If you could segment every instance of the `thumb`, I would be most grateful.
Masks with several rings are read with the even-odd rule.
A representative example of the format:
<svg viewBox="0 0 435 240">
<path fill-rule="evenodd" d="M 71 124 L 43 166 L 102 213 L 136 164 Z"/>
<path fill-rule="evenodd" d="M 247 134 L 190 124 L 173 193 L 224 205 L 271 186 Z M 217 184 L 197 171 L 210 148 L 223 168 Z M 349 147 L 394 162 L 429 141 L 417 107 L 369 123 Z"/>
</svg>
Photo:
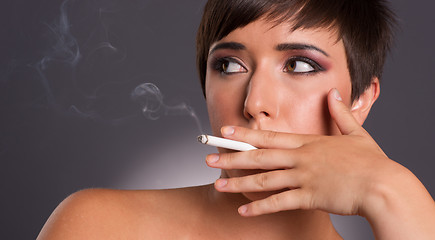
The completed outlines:
<svg viewBox="0 0 435 240">
<path fill-rule="evenodd" d="M 349 135 L 354 134 L 361 129 L 361 127 L 352 114 L 350 110 L 342 101 L 340 94 L 337 89 L 334 88 L 329 91 L 328 96 L 328 103 L 329 111 L 333 119 L 337 125 L 339 129 L 343 135 Z"/>
</svg>

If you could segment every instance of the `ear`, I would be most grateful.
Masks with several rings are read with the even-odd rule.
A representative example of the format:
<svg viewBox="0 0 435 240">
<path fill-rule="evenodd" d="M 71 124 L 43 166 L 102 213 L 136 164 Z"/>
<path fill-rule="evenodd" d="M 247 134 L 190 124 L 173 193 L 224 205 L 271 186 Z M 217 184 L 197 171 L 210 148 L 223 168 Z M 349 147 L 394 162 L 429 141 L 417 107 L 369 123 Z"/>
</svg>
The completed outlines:
<svg viewBox="0 0 435 240">
<path fill-rule="evenodd" d="M 351 111 L 356 120 L 358 121 L 360 125 L 362 125 L 366 119 L 369 113 L 372 106 L 379 96 L 380 92 L 380 85 L 378 77 L 374 77 L 369 87 L 361 94 L 359 98 L 355 100 L 352 104 Z"/>
</svg>

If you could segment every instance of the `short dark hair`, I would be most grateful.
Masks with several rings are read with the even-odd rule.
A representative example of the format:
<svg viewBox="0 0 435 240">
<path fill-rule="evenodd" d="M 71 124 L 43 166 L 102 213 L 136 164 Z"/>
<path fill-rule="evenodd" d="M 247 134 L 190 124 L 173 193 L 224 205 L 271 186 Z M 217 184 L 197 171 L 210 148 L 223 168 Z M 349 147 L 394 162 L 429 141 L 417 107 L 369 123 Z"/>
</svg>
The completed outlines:
<svg viewBox="0 0 435 240">
<path fill-rule="evenodd" d="M 197 54 L 197 67 L 203 91 L 205 96 L 205 84 L 207 64 L 209 49 L 213 43 L 221 39 L 237 28 L 246 26 L 250 23 L 263 17 L 267 20 L 276 24 L 292 21 L 292 31 L 302 28 L 316 28 L 323 27 L 337 31 L 338 40 L 343 40 L 352 87 L 351 99 L 355 101 L 369 87 L 374 77 L 381 78 L 384 62 L 393 40 L 393 31 L 396 25 L 395 16 L 385 0 L 274 0 L 209 0 L 205 6 L 203 16 L 197 34 L 196 42 Z"/>
</svg>

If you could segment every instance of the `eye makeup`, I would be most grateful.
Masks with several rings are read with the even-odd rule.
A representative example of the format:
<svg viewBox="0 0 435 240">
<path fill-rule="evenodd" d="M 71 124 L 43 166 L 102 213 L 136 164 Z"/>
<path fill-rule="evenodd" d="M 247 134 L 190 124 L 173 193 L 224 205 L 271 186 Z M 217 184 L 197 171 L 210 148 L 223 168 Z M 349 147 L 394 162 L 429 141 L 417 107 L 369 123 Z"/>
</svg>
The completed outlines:
<svg viewBox="0 0 435 240">
<path fill-rule="evenodd" d="M 315 61 L 309 58 L 302 56 L 292 56 L 284 63 L 283 70 L 284 72 L 292 74 L 311 74 L 324 71 L 326 70 L 319 64 Z M 308 65 L 311 69 L 299 69 L 302 68 L 307 68 Z M 303 65 L 300 68 L 299 65 Z"/>
<path fill-rule="evenodd" d="M 247 72 L 247 70 L 240 61 L 235 58 L 231 57 L 216 57 L 211 60 L 210 64 L 213 70 L 217 71 L 224 75 L 229 75 L 239 73 L 243 73 Z"/>
<path fill-rule="evenodd" d="M 310 44 L 304 43 L 280 43 L 274 49 L 280 52 L 285 52 L 287 55 L 287 60 L 286 65 L 282 67 L 284 69 L 289 62 L 294 61 L 300 61 L 305 62 L 311 65 L 315 71 L 310 72 L 312 73 L 325 71 L 330 68 L 330 61 L 328 61 L 330 55 L 325 51 L 320 48 Z"/>
<path fill-rule="evenodd" d="M 310 75 L 325 71 L 330 68 L 329 54 L 321 49 L 313 45 L 300 43 L 283 43 L 277 45 L 273 49 L 278 52 L 282 52 L 283 59 L 281 68 L 283 72 L 294 75 Z M 211 70 L 213 70 L 223 75 L 229 75 L 248 72 L 247 67 L 243 64 L 241 60 L 234 56 L 234 51 L 249 51 L 244 45 L 234 42 L 225 42 L 215 45 L 210 52 L 209 65 Z M 225 50 L 222 53 L 221 50 Z"/>
</svg>

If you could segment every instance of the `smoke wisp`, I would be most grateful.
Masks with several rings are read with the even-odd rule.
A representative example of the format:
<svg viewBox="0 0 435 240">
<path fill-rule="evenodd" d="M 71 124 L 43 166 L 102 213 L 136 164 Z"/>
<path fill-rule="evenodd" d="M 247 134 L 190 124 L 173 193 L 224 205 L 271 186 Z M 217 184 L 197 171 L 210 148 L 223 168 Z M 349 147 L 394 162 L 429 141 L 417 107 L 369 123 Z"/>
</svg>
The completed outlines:
<svg viewBox="0 0 435 240">
<path fill-rule="evenodd" d="M 151 83 L 143 83 L 136 87 L 133 91 L 131 95 L 132 100 L 137 101 L 140 105 L 142 110 L 142 114 L 148 119 L 152 120 L 156 120 L 163 116 L 175 116 L 188 115 L 194 119 L 199 131 L 203 134 L 203 130 L 200 121 L 193 108 L 183 102 L 176 105 L 166 105 L 163 100 L 163 96 L 160 90 L 155 84 Z"/>
<path fill-rule="evenodd" d="M 126 46 L 124 46 L 118 41 L 121 35 L 114 30 L 115 20 L 122 11 L 133 11 L 134 7 L 126 10 L 122 1 L 107 0 L 99 2 L 98 5 L 71 0 L 66 0 L 60 5 L 59 16 L 55 22 L 47 25 L 50 37 L 48 42 L 53 43 L 43 50 L 44 54 L 38 62 L 28 65 L 36 71 L 41 85 L 44 90 L 44 102 L 38 105 L 45 105 L 61 114 L 113 125 L 126 124 L 128 120 L 139 116 L 139 111 L 133 109 L 134 103 L 139 104 L 142 115 L 148 120 L 156 120 L 164 116 L 190 116 L 195 122 L 200 132 L 202 132 L 201 122 L 192 107 L 183 102 L 173 105 L 165 104 L 162 94 L 156 84 L 152 83 L 148 79 L 141 83 L 135 82 L 139 77 L 124 71 L 131 62 Z M 77 9 L 78 4 L 87 4 L 87 11 L 81 19 L 71 19 L 69 15 L 78 16 Z M 117 105 L 127 105 L 129 101 L 132 107 L 115 109 Z M 139 1 L 137 5 L 143 8 L 147 1 Z M 87 33 L 78 37 L 72 34 L 76 32 Z M 87 24 L 84 19 L 94 20 Z M 87 29 L 85 25 L 93 25 Z"/>
</svg>

